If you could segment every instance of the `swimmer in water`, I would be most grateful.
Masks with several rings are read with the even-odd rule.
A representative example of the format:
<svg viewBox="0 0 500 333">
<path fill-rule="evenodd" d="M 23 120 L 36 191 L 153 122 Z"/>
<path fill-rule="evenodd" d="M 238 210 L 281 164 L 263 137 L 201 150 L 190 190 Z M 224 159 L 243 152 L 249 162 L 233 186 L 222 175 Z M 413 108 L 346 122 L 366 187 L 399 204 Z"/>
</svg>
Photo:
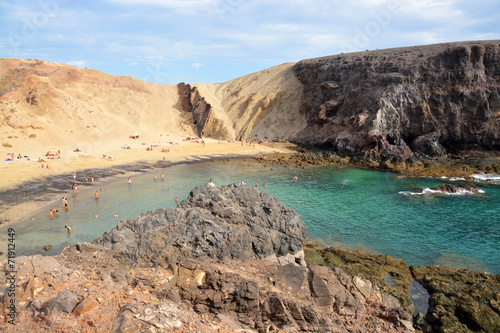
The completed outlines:
<svg viewBox="0 0 500 333">
<path fill-rule="evenodd" d="M 67 230 L 68 234 L 72 233 L 71 232 L 71 228 L 69 226 L 65 226 L 65 227 Z"/>
<path fill-rule="evenodd" d="M 99 194 L 97 190 L 94 195 L 96 202 L 99 198 Z"/>
<path fill-rule="evenodd" d="M 178 197 L 175 197 L 175 202 L 178 203 Z"/>
</svg>

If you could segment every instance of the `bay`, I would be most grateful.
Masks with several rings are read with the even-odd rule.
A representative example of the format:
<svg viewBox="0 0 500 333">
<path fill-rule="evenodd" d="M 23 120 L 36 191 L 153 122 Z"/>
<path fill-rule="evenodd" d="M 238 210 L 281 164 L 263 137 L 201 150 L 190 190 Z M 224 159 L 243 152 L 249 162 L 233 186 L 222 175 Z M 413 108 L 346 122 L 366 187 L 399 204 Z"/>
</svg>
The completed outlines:
<svg viewBox="0 0 500 333">
<path fill-rule="evenodd" d="M 110 181 L 98 182 L 74 195 L 68 191 L 68 211 L 63 210 L 60 199 L 42 208 L 19 223 L 0 226 L 0 251 L 6 247 L 8 228 L 15 229 L 17 255 L 44 254 L 55 255 L 65 246 L 84 241 L 91 241 L 116 226 L 119 221 L 135 217 L 145 211 L 161 208 L 171 208 L 176 206 L 175 197 L 183 201 L 194 187 L 206 183 L 212 178 L 215 184 L 222 185 L 243 181 L 278 198 L 286 205 L 295 209 L 307 225 L 309 236 L 329 246 L 339 246 L 353 250 L 360 249 L 375 253 L 381 253 L 404 259 L 410 265 L 427 265 L 431 264 L 500 274 L 500 186 L 486 183 L 476 183 L 485 193 L 470 195 L 442 195 L 429 193 L 420 195 L 424 189 L 451 181 L 438 179 L 409 179 L 393 173 L 339 166 L 316 166 L 304 169 L 270 166 L 248 161 L 210 162 L 181 165 L 156 170 L 152 172 L 133 175 L 131 184 L 127 184 L 127 177 Z M 59 208 L 57 216 L 52 220 L 48 213 L 49 208 Z M 72 234 L 66 232 L 65 225 L 71 226 Z M 42 248 L 47 245 L 53 246 L 48 252 Z M 160 180 L 160 173 L 165 173 L 165 181 Z M 97 190 L 100 199 L 95 200 L 94 194 Z M 157 181 L 153 180 L 153 174 L 157 174 Z"/>
</svg>

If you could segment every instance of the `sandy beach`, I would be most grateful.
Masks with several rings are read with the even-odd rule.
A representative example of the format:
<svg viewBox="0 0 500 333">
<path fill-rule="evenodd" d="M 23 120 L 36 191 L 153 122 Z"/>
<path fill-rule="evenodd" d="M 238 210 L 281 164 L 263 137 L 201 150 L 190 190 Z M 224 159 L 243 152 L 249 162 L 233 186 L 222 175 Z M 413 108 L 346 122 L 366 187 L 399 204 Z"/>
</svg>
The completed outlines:
<svg viewBox="0 0 500 333">
<path fill-rule="evenodd" d="M 188 141 L 181 137 L 172 137 L 162 142 L 140 138 L 127 140 L 126 146 L 123 142 L 111 142 L 89 145 L 78 148 L 71 146 L 31 148 L 27 146 L 21 151 L 14 151 L 14 156 L 23 156 L 12 161 L 1 160 L 0 165 L 0 189 L 1 197 L 0 212 L 2 216 L 1 223 L 14 223 L 36 209 L 60 198 L 60 193 L 71 191 L 71 186 L 73 182 L 73 173 L 77 174 L 77 183 L 84 191 L 87 180 L 91 184 L 93 175 L 96 183 L 102 182 L 111 177 L 126 177 L 131 173 L 181 163 L 189 163 L 214 159 L 246 157 L 272 153 L 292 153 L 293 145 L 289 143 L 267 143 L 259 144 L 255 142 L 224 142 L 210 139 L 193 141 Z M 46 155 L 49 150 L 58 151 L 60 155 L 50 158 Z M 88 175 L 89 170 L 99 170 Z M 42 168 L 42 163 L 45 167 L 48 163 L 49 168 Z M 39 157 L 43 161 L 36 161 Z M 123 174 L 126 169 L 127 175 Z"/>
</svg>

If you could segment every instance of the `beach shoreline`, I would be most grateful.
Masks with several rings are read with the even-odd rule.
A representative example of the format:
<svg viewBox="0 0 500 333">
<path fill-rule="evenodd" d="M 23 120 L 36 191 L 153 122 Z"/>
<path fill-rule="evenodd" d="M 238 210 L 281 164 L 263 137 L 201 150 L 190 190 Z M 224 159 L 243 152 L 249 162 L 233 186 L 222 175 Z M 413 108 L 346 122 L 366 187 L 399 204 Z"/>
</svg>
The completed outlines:
<svg viewBox="0 0 500 333">
<path fill-rule="evenodd" d="M 60 159 L 50 160 L 51 165 L 49 169 L 38 168 L 39 162 L 32 162 L 15 165 L 1 165 L 0 174 L 4 174 L 0 183 L 0 224 L 15 224 L 36 210 L 61 200 L 61 197 L 72 195 L 72 185 L 76 183 L 80 192 L 102 188 L 107 182 L 141 173 L 178 165 L 229 159 L 252 158 L 260 154 L 293 154 L 295 146 L 288 142 L 275 143 L 237 142 L 223 142 L 207 139 L 205 143 L 183 142 L 174 146 L 153 148 L 153 151 L 146 151 L 146 145 L 142 144 L 131 149 L 116 150 L 106 153 L 102 151 L 81 155 L 77 158 L 64 156 Z M 113 156 L 112 161 L 102 156 Z M 171 151 L 161 152 L 164 148 Z M 76 172 L 76 181 L 72 177 Z"/>
</svg>

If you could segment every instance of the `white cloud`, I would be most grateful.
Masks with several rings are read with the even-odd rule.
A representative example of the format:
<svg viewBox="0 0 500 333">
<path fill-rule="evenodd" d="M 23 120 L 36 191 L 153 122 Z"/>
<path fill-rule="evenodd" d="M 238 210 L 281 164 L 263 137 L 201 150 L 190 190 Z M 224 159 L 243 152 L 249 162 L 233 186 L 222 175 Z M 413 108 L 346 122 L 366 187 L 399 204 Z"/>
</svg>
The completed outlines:
<svg viewBox="0 0 500 333">
<path fill-rule="evenodd" d="M 194 63 L 190 65 L 194 67 L 198 70 L 200 67 L 204 66 L 204 64 L 200 63 Z"/>
<path fill-rule="evenodd" d="M 86 61 L 82 60 L 78 60 L 74 61 L 71 61 L 67 62 L 67 64 L 72 66 L 79 67 L 85 67 L 86 65 Z"/>
</svg>

